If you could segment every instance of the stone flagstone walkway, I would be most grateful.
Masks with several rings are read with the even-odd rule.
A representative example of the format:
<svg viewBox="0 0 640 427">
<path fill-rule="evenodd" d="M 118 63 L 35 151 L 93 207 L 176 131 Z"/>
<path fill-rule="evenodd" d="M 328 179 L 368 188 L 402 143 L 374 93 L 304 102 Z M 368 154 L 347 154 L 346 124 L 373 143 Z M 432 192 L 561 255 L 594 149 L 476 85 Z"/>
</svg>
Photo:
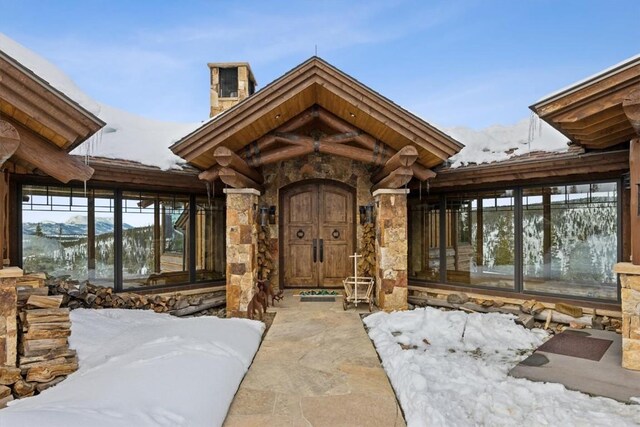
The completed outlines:
<svg viewBox="0 0 640 427">
<path fill-rule="evenodd" d="M 339 297 L 335 303 L 323 302 L 301 302 L 289 292 L 276 310 L 277 315 L 235 397 L 225 422 L 225 427 L 246 426 L 332 426 L 405 426 L 404 419 L 392 388 L 380 363 L 376 352 L 365 331 L 359 315 L 352 307 L 344 313 Z"/>
</svg>

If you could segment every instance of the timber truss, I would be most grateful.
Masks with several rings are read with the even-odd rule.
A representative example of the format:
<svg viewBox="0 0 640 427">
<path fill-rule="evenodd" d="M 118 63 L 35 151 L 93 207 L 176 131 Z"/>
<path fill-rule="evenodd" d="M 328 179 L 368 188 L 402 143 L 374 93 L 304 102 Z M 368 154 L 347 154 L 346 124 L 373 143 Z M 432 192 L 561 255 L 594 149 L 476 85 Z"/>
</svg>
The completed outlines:
<svg viewBox="0 0 640 427">
<path fill-rule="evenodd" d="M 408 184 L 414 176 L 422 182 L 436 176 L 435 172 L 418 163 L 418 150 L 413 146 L 407 145 L 397 151 L 365 132 L 317 105 L 315 105 L 235 153 L 223 145 L 215 149 L 214 156 L 217 164 L 200 174 L 199 179 L 212 182 L 217 179 L 234 188 L 254 188 L 262 191 L 263 176 L 258 168 L 263 166 L 313 153 L 322 153 L 347 158 L 376 166 L 378 170 L 372 175 L 373 191 L 382 188 L 400 188 Z M 324 129 L 329 129 L 331 133 L 319 130 L 320 126 Z"/>
</svg>

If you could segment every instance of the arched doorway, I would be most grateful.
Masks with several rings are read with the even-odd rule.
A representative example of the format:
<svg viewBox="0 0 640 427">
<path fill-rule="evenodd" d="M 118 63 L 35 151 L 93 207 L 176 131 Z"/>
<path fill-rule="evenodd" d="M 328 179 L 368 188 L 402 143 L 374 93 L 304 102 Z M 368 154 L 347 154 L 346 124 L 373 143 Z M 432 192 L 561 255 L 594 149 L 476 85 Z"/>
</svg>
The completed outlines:
<svg viewBox="0 0 640 427">
<path fill-rule="evenodd" d="M 341 287 L 343 278 L 352 275 L 352 259 L 348 257 L 354 252 L 355 245 L 356 223 L 355 189 L 339 182 L 328 180 L 303 181 L 284 187 L 280 191 L 280 285 L 287 288 L 297 287 L 322 288 Z"/>
</svg>

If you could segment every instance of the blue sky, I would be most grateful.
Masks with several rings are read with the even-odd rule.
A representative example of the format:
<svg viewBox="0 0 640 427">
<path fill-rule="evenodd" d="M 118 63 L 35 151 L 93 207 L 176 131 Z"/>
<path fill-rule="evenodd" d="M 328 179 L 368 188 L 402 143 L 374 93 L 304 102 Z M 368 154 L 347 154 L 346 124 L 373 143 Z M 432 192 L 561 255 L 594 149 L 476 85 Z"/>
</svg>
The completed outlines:
<svg viewBox="0 0 640 427">
<path fill-rule="evenodd" d="M 0 0 L 0 31 L 50 60 L 69 74 L 86 93 L 105 103 L 155 119 L 198 122 L 208 117 L 208 62 L 249 61 L 259 84 L 258 89 L 314 54 L 316 44 L 319 56 L 428 121 L 446 127 L 458 125 L 480 128 L 495 124 L 510 124 L 528 116 L 528 106 L 544 95 L 640 52 L 640 0 L 430 1 L 201 1 L 102 0 L 66 1 Z"/>
</svg>

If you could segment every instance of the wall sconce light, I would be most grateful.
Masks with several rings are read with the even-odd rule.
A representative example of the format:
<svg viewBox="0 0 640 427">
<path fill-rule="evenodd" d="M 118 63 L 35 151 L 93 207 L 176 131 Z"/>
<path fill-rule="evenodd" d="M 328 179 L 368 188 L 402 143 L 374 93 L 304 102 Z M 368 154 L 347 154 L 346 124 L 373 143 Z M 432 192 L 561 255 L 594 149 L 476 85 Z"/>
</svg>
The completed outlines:
<svg viewBox="0 0 640 427">
<path fill-rule="evenodd" d="M 369 205 L 365 205 L 359 206 L 360 222 L 361 225 L 368 224 L 370 224 L 374 222 L 374 205 L 372 204 L 367 204 Z"/>
<path fill-rule="evenodd" d="M 276 206 L 274 205 L 270 205 L 269 208 L 268 212 L 269 224 L 274 225 L 276 224 Z"/>
<path fill-rule="evenodd" d="M 260 225 L 263 227 L 267 225 L 268 223 L 269 208 L 265 206 L 261 207 L 260 207 L 259 211 Z"/>
</svg>

